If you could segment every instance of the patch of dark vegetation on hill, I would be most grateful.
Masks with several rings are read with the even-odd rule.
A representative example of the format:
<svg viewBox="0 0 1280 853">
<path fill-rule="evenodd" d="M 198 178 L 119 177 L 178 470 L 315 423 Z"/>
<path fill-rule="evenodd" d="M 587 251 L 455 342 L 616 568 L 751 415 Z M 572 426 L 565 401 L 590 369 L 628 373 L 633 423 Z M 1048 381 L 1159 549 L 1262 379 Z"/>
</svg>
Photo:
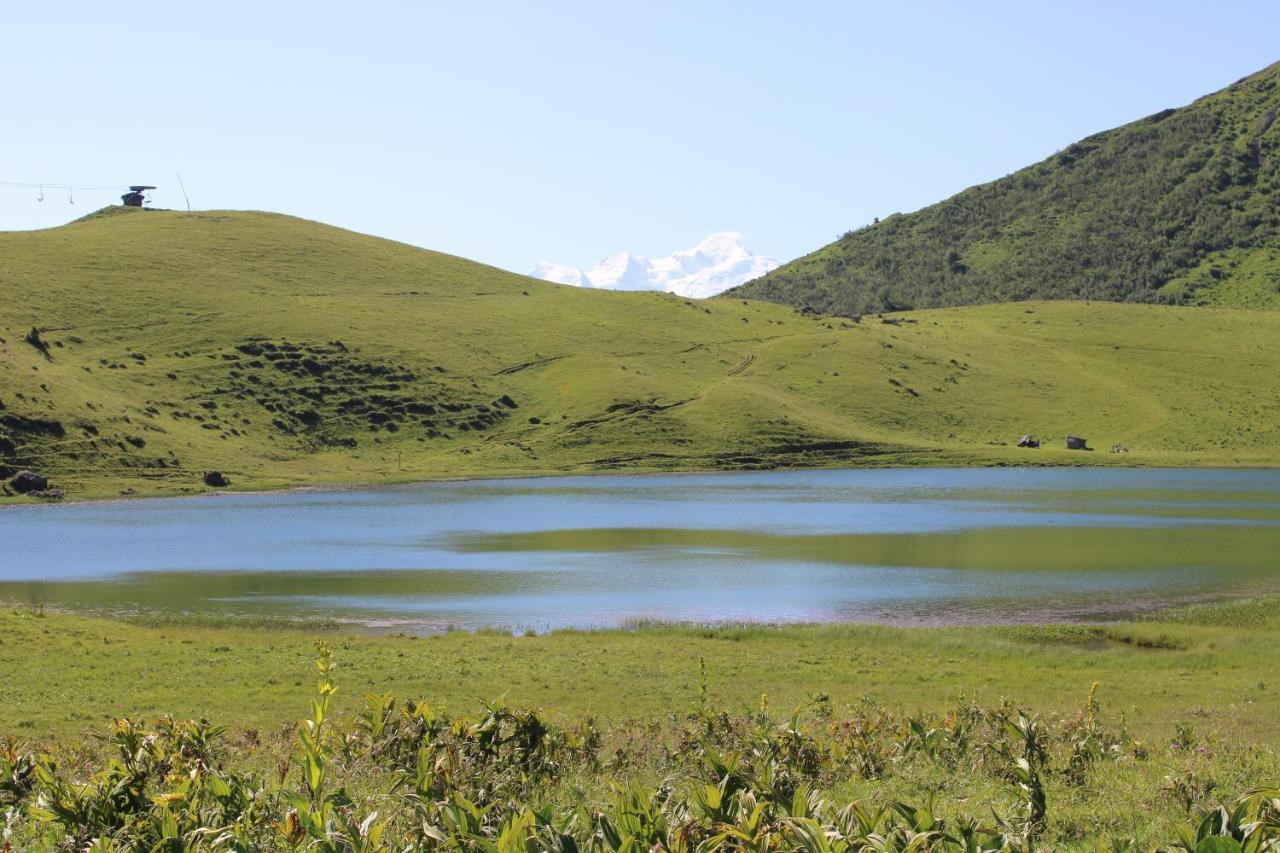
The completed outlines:
<svg viewBox="0 0 1280 853">
<path fill-rule="evenodd" d="M 195 411 L 175 409 L 174 417 L 198 419 L 207 428 L 235 435 L 266 420 L 276 434 L 294 437 L 315 451 L 327 447 L 356 447 L 363 436 L 408 431 L 421 440 L 451 438 L 463 433 L 485 431 L 507 418 L 519 403 L 500 389 L 483 389 L 470 380 L 452 379 L 442 366 L 425 373 L 387 360 L 369 357 L 339 341 L 314 343 L 254 338 L 212 355 L 219 363 L 211 379 L 214 385 L 195 402 Z M 245 406 L 257 411 L 254 418 L 245 417 Z"/>
<path fill-rule="evenodd" d="M 1280 112 L 1280 68 L 1278 64 L 1192 104 L 1089 137 L 1035 165 L 913 213 L 893 216 L 844 235 L 840 240 L 723 295 L 730 298 L 755 297 L 827 313 L 864 313 L 1034 299 L 1089 299 L 1126 302 L 1197 303 L 1205 297 L 1196 290 L 1207 287 L 1230 292 L 1232 265 L 1215 266 L 1199 280 L 1195 275 L 1224 251 L 1242 258 L 1252 253 L 1274 253 L 1280 242 L 1280 137 L 1274 117 Z M 1185 287 L 1165 287 L 1186 275 L 1194 281 Z"/>
<path fill-rule="evenodd" d="M 28 468 L 59 475 L 83 469 L 88 462 L 91 467 L 112 467 L 118 469 L 154 469 L 150 474 L 162 476 L 168 470 L 180 468 L 180 461 L 176 455 L 154 456 L 142 452 L 147 444 L 146 439 L 137 433 L 138 425 L 125 418 L 119 426 L 109 428 L 81 418 L 68 423 L 52 418 L 9 411 L 4 403 L 0 401 L 0 478 L 11 476 L 18 470 Z"/>
<path fill-rule="evenodd" d="M 633 418 L 647 419 L 651 416 L 660 414 L 685 405 L 698 399 L 696 397 L 662 404 L 656 397 L 645 400 L 627 400 L 614 403 L 606 407 L 600 414 L 569 423 L 566 428 L 569 431 L 587 429 L 607 423 Z"/>
<path fill-rule="evenodd" d="M 903 448 L 862 441 L 827 439 L 801 435 L 773 436 L 764 435 L 761 444 L 729 452 L 707 455 L 694 455 L 660 451 L 593 458 L 588 463 L 592 468 L 609 469 L 623 469 L 632 468 L 681 470 L 691 468 L 711 470 L 768 470 L 823 467 L 864 463 L 880 458 L 898 457 L 905 452 Z M 672 441 L 676 447 L 687 442 Z"/>
<path fill-rule="evenodd" d="M 7 479 L 22 469 L 44 467 L 46 462 L 50 443 L 63 439 L 66 435 L 66 429 L 60 421 L 50 418 L 18 414 L 8 410 L 4 403 L 0 401 L 0 479 Z"/>
<path fill-rule="evenodd" d="M 29 438 L 61 438 L 66 435 L 66 431 L 62 423 L 58 420 L 35 417 L 30 417 L 7 412 L 0 416 L 0 426 L 7 434 L 14 434 Z"/>
<path fill-rule="evenodd" d="M 804 437 L 791 437 L 781 440 L 777 440 L 746 451 L 721 454 L 711 457 L 713 467 L 725 469 L 754 470 L 767 470 L 785 468 L 821 467 L 845 463 L 855 463 L 879 456 L 900 453 L 901 449 L 864 441 L 823 439 Z"/>
</svg>

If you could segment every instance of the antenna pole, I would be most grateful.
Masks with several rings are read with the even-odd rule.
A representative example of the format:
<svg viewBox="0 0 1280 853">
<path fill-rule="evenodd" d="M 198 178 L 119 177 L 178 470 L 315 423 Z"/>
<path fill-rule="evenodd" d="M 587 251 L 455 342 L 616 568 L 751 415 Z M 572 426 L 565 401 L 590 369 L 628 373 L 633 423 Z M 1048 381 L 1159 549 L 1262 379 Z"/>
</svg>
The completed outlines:
<svg viewBox="0 0 1280 853">
<path fill-rule="evenodd" d="M 187 211 L 191 212 L 191 205 L 181 178 L 180 173 L 175 173 L 184 197 L 186 204 Z"/>
</svg>

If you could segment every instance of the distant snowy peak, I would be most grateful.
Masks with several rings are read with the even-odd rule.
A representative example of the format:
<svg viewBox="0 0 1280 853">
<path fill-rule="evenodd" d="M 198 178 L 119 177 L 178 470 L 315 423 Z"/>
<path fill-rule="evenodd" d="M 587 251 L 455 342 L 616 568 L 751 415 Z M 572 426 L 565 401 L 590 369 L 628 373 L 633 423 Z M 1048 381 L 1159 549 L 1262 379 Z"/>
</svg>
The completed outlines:
<svg viewBox="0 0 1280 853">
<path fill-rule="evenodd" d="M 733 232 L 719 232 L 709 236 L 691 249 L 677 252 L 668 257 L 652 259 L 625 251 L 609 257 L 586 270 L 542 261 L 530 272 L 530 276 L 563 284 L 604 289 L 665 291 L 692 298 L 706 298 L 765 274 L 781 265 L 776 259 L 752 254 L 742 245 L 743 235 Z"/>
<path fill-rule="evenodd" d="M 585 276 L 594 287 L 624 290 L 646 290 L 653 289 L 651 282 L 654 270 L 651 259 L 625 251 L 605 259 L 586 271 Z"/>
<path fill-rule="evenodd" d="M 532 277 L 557 283 L 583 287 L 592 287 L 583 270 L 543 261 L 536 265 L 528 274 Z"/>
</svg>

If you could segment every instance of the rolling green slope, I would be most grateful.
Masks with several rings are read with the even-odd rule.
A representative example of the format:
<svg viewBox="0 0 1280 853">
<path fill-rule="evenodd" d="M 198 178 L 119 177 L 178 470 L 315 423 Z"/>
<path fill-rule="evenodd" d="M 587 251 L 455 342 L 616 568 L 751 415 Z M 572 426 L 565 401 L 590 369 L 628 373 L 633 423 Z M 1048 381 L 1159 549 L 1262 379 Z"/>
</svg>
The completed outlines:
<svg viewBox="0 0 1280 853">
<path fill-rule="evenodd" d="M 911 214 L 891 216 L 728 293 L 730 298 L 760 298 L 828 312 L 865 312 L 1039 299 L 1073 299 L 1280 308 L 1280 91 L 1280 63 L 1180 109 L 1168 110 L 1080 141 L 1040 163 Z"/>
<path fill-rule="evenodd" d="M 1074 303 L 1021 304 L 853 320 L 807 315 L 771 303 L 721 299 L 700 303 L 662 294 L 601 292 L 547 284 L 456 258 L 288 217 L 258 213 L 176 213 L 118 208 L 54 230 L 0 234 L 0 467 L 37 469 L 73 497 L 202 492 L 204 470 L 226 471 L 236 488 L 576 471 L 722 469 L 831 464 L 1275 464 L 1280 458 L 1280 380 L 1272 345 L 1280 334 L 1280 313 Z M 1072 453 L 1058 448 L 1067 431 L 1087 435 L 1094 445 L 1128 444 L 1132 454 Z M 1024 432 L 1039 433 L 1049 446 L 1037 452 L 1009 447 Z"/>
</svg>

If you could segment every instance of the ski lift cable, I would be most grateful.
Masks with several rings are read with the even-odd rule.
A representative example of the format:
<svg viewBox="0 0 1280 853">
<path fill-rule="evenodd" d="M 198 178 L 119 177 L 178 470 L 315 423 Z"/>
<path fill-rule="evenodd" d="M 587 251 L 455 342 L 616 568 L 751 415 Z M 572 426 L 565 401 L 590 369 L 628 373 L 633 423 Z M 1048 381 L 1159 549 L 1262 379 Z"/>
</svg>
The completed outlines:
<svg viewBox="0 0 1280 853">
<path fill-rule="evenodd" d="M 126 184 L 94 184 L 35 182 L 0 181 L 0 187 L 16 189 L 36 189 L 42 191 L 46 189 L 57 189 L 71 191 L 75 190 L 86 191 L 119 191 L 120 188 L 130 186 Z"/>
</svg>

